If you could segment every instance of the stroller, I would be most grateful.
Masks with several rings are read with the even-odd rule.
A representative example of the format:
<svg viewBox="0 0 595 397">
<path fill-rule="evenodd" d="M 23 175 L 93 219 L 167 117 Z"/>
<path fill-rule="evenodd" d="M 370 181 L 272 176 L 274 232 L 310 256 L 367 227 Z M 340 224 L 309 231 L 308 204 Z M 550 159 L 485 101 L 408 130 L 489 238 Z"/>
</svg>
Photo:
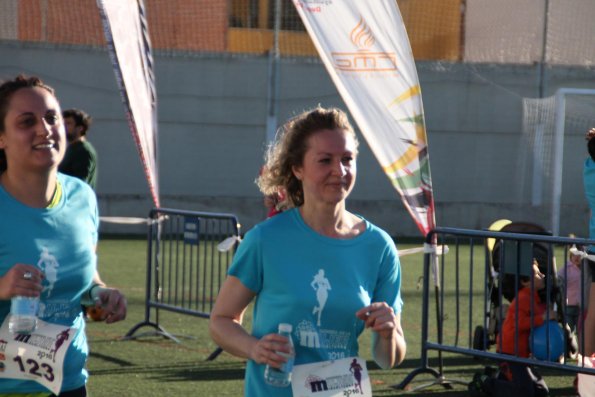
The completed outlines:
<svg viewBox="0 0 595 397">
<path fill-rule="evenodd" d="M 539 292 L 542 301 L 546 301 L 549 292 L 549 302 L 558 304 L 558 320 L 562 318 L 563 312 L 561 303 L 562 299 L 560 290 L 556 284 L 556 266 L 552 248 L 545 243 L 525 241 L 487 239 L 486 244 L 490 273 L 488 281 L 488 299 L 485 310 L 486 327 L 479 325 L 474 329 L 473 342 L 473 348 L 477 350 L 488 350 L 491 345 L 495 345 L 500 327 L 507 313 L 510 302 L 514 299 L 519 287 L 519 275 L 530 275 L 534 257 L 537 261 L 540 271 L 546 275 L 546 288 Z M 505 232 L 525 234 L 552 235 L 541 226 L 532 223 L 501 220 L 493 223 L 489 230 Z"/>
</svg>

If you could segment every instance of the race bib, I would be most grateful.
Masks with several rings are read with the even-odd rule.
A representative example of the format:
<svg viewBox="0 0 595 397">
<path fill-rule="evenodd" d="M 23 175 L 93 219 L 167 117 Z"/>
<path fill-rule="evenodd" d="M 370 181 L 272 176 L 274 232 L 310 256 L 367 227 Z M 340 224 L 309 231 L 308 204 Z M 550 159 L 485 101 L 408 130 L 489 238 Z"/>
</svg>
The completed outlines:
<svg viewBox="0 0 595 397">
<path fill-rule="evenodd" d="M 369 377 L 365 361 L 359 357 L 344 358 L 346 359 L 334 360 L 294 366 L 292 376 L 292 389 L 294 397 L 334 397 L 359 396 L 372 397 L 372 392 Z"/>
<path fill-rule="evenodd" d="M 49 389 L 53 394 L 59 394 L 63 379 L 63 367 L 65 354 L 69 347 L 75 334 L 75 330 L 68 327 L 45 322 L 38 319 L 37 329 L 29 335 L 10 333 L 8 326 L 8 315 L 0 328 L 0 378 L 9 378 L 35 381 Z"/>
</svg>

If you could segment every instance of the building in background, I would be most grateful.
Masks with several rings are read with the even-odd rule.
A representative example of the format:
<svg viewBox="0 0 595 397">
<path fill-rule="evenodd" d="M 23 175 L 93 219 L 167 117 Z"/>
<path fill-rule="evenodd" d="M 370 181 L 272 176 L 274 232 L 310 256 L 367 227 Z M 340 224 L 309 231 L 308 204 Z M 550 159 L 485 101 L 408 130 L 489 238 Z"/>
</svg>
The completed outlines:
<svg viewBox="0 0 595 397">
<path fill-rule="evenodd" d="M 523 99 L 552 96 L 560 87 L 595 88 L 595 24 L 595 2 L 590 0 L 398 0 L 418 68 L 424 100 L 435 194 L 437 225 L 483 229 L 495 219 L 506 218 L 548 223 L 548 186 L 536 187 L 534 174 L 541 172 L 544 185 L 551 179 L 550 171 L 534 167 L 551 161 L 549 152 L 525 151 Z M 276 102 L 280 120 L 319 103 L 344 107 L 296 13 L 291 0 L 145 0 L 155 60 L 160 130 L 160 177 L 163 206 L 236 213 L 246 230 L 264 217 L 260 195 L 252 180 L 259 169 L 266 141 L 266 125 L 271 96 L 271 54 L 277 36 L 279 53 Z M 6 0 L 0 3 L 0 79 L 18 73 L 37 74 L 57 88 L 63 107 L 80 106 L 90 111 L 103 135 L 93 142 L 104 158 L 98 193 L 102 214 L 116 216 L 146 216 L 151 205 L 138 157 L 130 136 L 105 45 L 101 23 L 95 0 L 29 0 Z M 574 186 L 580 186 L 580 164 L 585 126 L 593 125 L 593 98 L 584 96 L 568 109 L 564 146 L 561 234 L 572 232 L 585 237 L 588 207 Z M 418 231 L 364 143 L 358 171 L 367 175 L 352 196 L 350 206 L 395 235 L 418 236 Z M 295 2 L 316 12 L 317 4 L 335 0 L 301 0 Z M 551 137 L 544 133 L 534 147 L 551 145 Z M 103 230 L 120 231 L 120 227 L 109 225 Z M 541 187 L 543 200 L 533 200 Z"/>
</svg>

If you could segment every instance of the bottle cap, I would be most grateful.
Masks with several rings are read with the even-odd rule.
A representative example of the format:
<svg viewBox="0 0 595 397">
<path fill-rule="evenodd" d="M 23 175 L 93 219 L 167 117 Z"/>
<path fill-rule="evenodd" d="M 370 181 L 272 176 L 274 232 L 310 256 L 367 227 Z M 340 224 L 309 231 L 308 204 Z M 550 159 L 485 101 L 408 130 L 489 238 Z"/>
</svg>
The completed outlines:
<svg viewBox="0 0 595 397">
<path fill-rule="evenodd" d="M 284 323 L 280 323 L 278 327 L 279 332 L 288 332 L 288 333 L 292 332 L 292 325 L 290 324 Z"/>
</svg>

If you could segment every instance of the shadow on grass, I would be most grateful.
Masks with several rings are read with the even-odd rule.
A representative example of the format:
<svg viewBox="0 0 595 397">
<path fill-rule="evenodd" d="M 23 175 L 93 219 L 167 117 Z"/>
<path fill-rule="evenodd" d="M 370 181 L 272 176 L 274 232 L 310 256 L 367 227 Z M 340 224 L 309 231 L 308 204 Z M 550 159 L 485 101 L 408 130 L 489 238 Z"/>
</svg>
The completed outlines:
<svg viewBox="0 0 595 397">
<path fill-rule="evenodd" d="M 106 355 L 99 353 L 94 352 L 91 352 L 88 354 L 92 357 L 97 358 L 103 360 L 112 364 L 118 365 L 122 367 L 130 367 L 135 365 L 131 362 L 120 359 L 107 355 Z"/>
<path fill-rule="evenodd" d="M 161 384 L 180 382 L 199 382 L 240 381 L 244 378 L 245 362 L 240 361 L 228 362 L 193 360 L 183 362 L 169 363 L 161 361 L 157 358 L 141 364 L 136 364 L 126 360 L 92 352 L 90 356 L 111 364 L 112 368 L 92 370 L 90 375 L 96 378 L 108 378 L 112 376 L 122 375 L 126 377 L 137 375 Z M 423 387 L 415 392 L 394 389 L 390 385 L 394 385 L 404 380 L 407 375 L 421 366 L 421 361 L 417 359 L 406 359 L 397 369 L 389 371 L 382 370 L 372 361 L 366 361 L 371 376 L 386 383 L 386 387 L 375 387 L 374 396 L 386 397 L 412 395 L 435 397 L 451 397 L 468 396 L 467 385 L 453 383 L 450 390 L 436 381 L 433 375 L 426 373 L 420 374 L 410 381 L 408 386 L 413 389 Z M 473 373 L 479 371 L 486 365 L 495 365 L 494 361 L 480 360 L 466 356 L 443 356 L 444 380 L 453 382 L 457 380 L 468 381 L 472 378 Z M 550 397 L 568 397 L 577 395 L 572 387 L 572 378 L 568 377 L 568 384 L 553 383 L 550 387 Z M 543 376 L 561 377 L 565 375 L 556 371 L 542 371 Z M 438 370 L 438 359 L 432 356 L 429 360 L 429 367 Z"/>
<path fill-rule="evenodd" d="M 91 375 L 95 377 L 118 375 L 125 375 L 144 374 L 153 379 L 162 382 L 197 381 L 240 380 L 244 378 L 245 362 L 194 361 L 171 363 L 164 363 L 158 360 L 153 361 L 139 365 L 126 360 L 91 351 L 90 356 L 113 365 L 111 368 L 98 369 L 90 371 Z M 464 357 L 445 357 L 443 360 L 444 368 L 450 370 L 453 366 L 457 368 L 456 375 L 460 376 L 467 372 L 471 374 L 477 370 L 478 362 L 472 358 Z M 399 369 L 408 371 L 418 368 L 421 364 L 420 360 L 412 359 L 406 359 L 399 367 Z M 368 360 L 367 365 L 370 372 L 382 371 L 374 361 Z M 433 381 L 433 376 L 424 373 L 422 382 L 428 383 Z M 430 367 L 436 369 L 438 364 L 437 360 L 430 358 Z M 419 380 L 415 379 L 412 383 L 419 383 Z M 443 390 L 439 395 L 445 395 Z M 474 368 L 461 368 L 471 366 Z M 450 379 L 447 374 L 445 379 Z"/>
<path fill-rule="evenodd" d="M 150 378 L 161 382 L 195 381 L 214 381 L 237 380 L 243 380 L 245 372 L 243 366 L 240 368 L 199 368 L 177 369 L 166 372 L 161 371 Z"/>
<path fill-rule="evenodd" d="M 149 378 L 157 380 L 161 382 L 174 381 L 206 381 L 229 380 L 240 380 L 244 378 L 244 369 L 245 365 L 243 362 L 225 363 L 217 363 L 201 361 L 180 362 L 175 364 L 169 364 L 165 365 L 157 360 L 153 363 L 148 363 L 145 365 L 135 365 L 131 363 L 115 359 L 94 353 L 90 353 L 93 357 L 105 360 L 120 365 L 116 368 L 101 369 L 90 371 L 90 375 L 95 377 L 119 375 L 149 374 Z"/>
</svg>

